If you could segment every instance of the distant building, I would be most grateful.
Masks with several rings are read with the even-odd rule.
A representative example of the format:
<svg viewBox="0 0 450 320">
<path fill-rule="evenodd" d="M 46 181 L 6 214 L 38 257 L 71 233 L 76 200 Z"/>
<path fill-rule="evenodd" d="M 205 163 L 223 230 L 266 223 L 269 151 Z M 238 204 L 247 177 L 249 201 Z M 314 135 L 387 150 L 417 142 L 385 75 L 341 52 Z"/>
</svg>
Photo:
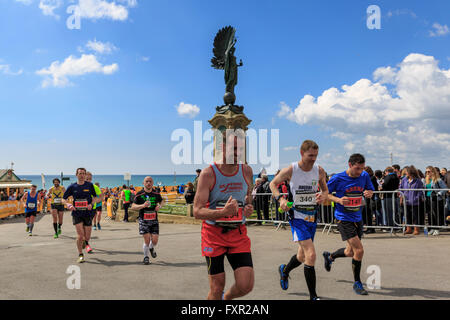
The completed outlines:
<svg viewBox="0 0 450 320">
<path fill-rule="evenodd" d="M 30 189 L 32 185 L 31 180 L 21 180 L 15 173 L 14 175 L 14 170 L 10 169 L 6 169 L 2 170 L 0 168 L 0 191 L 5 191 L 6 188 L 6 194 L 10 195 L 10 192 L 14 192 L 18 190 L 22 192 L 26 189 Z"/>
</svg>

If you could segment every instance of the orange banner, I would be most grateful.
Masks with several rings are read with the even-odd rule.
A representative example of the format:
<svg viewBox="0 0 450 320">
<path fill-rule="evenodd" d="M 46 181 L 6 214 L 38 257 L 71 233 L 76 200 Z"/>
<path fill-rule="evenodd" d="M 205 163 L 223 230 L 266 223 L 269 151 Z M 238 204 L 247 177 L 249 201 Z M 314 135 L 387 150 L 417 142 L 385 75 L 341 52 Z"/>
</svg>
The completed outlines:
<svg viewBox="0 0 450 320">
<path fill-rule="evenodd" d="M 24 213 L 24 208 L 23 204 L 18 201 L 1 201 L 0 204 L 0 218 L 5 218 L 11 215 L 20 214 Z"/>
</svg>

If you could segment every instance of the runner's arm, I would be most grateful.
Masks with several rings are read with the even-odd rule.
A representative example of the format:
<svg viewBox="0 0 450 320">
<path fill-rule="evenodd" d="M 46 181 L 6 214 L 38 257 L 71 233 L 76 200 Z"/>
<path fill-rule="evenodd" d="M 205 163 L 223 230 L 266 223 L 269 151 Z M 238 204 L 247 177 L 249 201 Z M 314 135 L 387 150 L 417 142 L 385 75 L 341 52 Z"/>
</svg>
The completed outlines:
<svg viewBox="0 0 450 320">
<path fill-rule="evenodd" d="M 20 200 L 22 203 L 25 202 L 26 202 L 27 196 L 28 193 L 24 193 L 24 194 Z"/>
<path fill-rule="evenodd" d="M 271 190 L 273 198 L 277 198 L 280 194 L 280 193 L 277 186 L 284 181 L 290 181 L 290 180 L 292 176 L 292 165 L 281 170 L 278 175 L 274 177 L 274 179 L 270 182 L 269 186 Z M 290 209 L 286 206 L 287 200 L 285 197 L 281 197 L 279 201 L 281 208 L 286 211 Z"/>
<path fill-rule="evenodd" d="M 246 183 L 248 184 L 247 193 L 246 198 L 245 196 L 244 213 L 245 217 L 250 217 L 253 213 L 254 210 L 253 205 L 252 186 L 253 172 L 251 167 L 247 165 L 243 165 L 244 173 L 245 180 L 251 184 Z"/>
<path fill-rule="evenodd" d="M 328 193 L 329 195 L 328 187 L 326 181 L 326 174 L 324 169 L 323 168 L 319 166 L 319 187 L 321 192 L 322 193 L 317 196 L 317 202 L 320 204 L 324 202 L 324 201 L 328 199 Z"/>
</svg>

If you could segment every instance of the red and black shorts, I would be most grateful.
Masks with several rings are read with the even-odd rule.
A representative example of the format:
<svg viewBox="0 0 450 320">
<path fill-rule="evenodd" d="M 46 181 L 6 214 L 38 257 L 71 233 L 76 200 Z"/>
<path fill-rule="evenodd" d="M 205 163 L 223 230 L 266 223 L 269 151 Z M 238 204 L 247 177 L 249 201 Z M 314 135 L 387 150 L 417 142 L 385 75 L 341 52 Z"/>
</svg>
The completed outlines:
<svg viewBox="0 0 450 320">
<path fill-rule="evenodd" d="M 238 228 L 224 232 L 223 228 L 203 222 L 201 234 L 201 238 L 202 254 L 206 259 L 208 267 L 208 273 L 211 275 L 224 272 L 224 257 L 226 256 L 231 265 L 234 270 L 243 266 L 253 267 L 251 255 L 251 243 L 250 239 L 247 235 L 247 229 L 245 225 L 240 225 Z"/>
</svg>

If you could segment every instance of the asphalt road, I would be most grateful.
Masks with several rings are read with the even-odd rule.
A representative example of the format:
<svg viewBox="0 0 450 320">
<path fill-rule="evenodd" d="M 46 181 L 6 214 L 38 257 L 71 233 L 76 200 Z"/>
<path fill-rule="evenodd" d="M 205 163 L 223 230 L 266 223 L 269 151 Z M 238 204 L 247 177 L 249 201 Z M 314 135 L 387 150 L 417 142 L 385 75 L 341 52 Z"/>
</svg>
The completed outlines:
<svg viewBox="0 0 450 320">
<path fill-rule="evenodd" d="M 34 227 L 34 235 L 30 238 L 25 231 L 24 218 L 13 219 L 0 225 L 0 300 L 21 299 L 74 299 L 81 300 L 104 299 L 169 299 L 173 300 L 194 299 L 204 299 L 208 292 L 208 279 L 205 260 L 200 254 L 200 225 L 160 224 L 160 241 L 157 247 L 158 257 L 149 265 L 143 265 L 142 238 L 138 233 L 138 224 L 109 221 L 103 221 L 102 231 L 94 231 L 91 243 L 95 253 L 86 255 L 85 264 L 77 264 L 76 234 L 70 215 L 66 213 L 61 237 L 53 240 L 53 229 L 51 215 L 41 215 Z M 380 289 L 369 289 L 369 296 L 358 296 L 352 292 L 353 277 L 350 258 L 336 260 L 330 273 L 324 270 L 322 254 L 323 250 L 332 251 L 345 246 L 337 233 L 323 234 L 318 230 L 315 241 L 317 256 L 316 269 L 318 294 L 324 299 L 362 299 L 366 300 L 381 299 L 450 299 L 449 254 L 450 233 L 442 234 L 438 237 L 408 236 L 379 233 L 364 236 L 363 242 L 365 249 L 361 277 L 365 284 L 374 271 L 367 273 L 369 267 L 380 271 Z M 296 250 L 297 244 L 292 242 L 290 228 L 277 230 L 272 226 L 253 226 L 249 227 L 255 273 L 255 288 L 245 299 L 308 300 L 308 295 L 302 266 L 291 272 L 290 287 L 286 292 L 280 289 L 277 267 L 282 263 L 287 263 Z M 231 268 L 226 261 L 227 282 L 226 289 L 232 285 L 233 277 Z M 80 289 L 74 288 L 75 281 L 67 281 L 76 275 L 73 270 L 80 270 Z"/>
</svg>

